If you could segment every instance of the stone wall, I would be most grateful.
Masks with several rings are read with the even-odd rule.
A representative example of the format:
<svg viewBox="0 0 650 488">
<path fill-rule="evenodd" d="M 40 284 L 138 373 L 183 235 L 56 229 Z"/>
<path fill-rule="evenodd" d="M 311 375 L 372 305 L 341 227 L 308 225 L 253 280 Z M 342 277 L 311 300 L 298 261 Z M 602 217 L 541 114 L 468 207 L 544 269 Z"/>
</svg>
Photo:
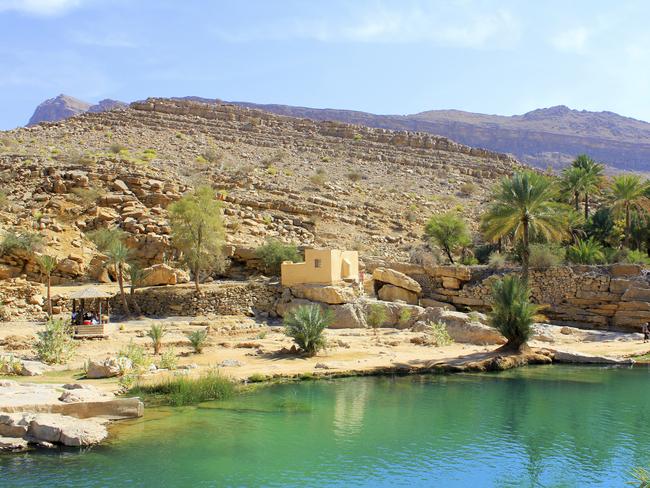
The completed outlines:
<svg viewBox="0 0 650 488">
<path fill-rule="evenodd" d="M 531 299 L 540 306 L 540 312 L 554 323 L 604 329 L 608 328 L 639 331 L 643 323 L 650 321 L 650 278 L 641 265 L 618 264 L 607 266 L 563 266 L 544 269 L 531 269 L 530 274 Z M 370 261 L 366 263 L 366 269 L 371 270 L 380 265 L 393 268 L 406 274 L 419 282 L 422 288 L 421 302 L 425 304 L 427 300 L 449 303 L 460 309 L 488 311 L 492 283 L 501 276 L 520 271 L 516 269 L 491 269 L 485 266 L 439 266 L 431 265 L 421 266 L 409 264 Z"/>
<path fill-rule="evenodd" d="M 276 305 L 281 295 L 281 288 L 278 284 L 274 284 L 263 281 L 252 281 L 248 282 L 240 282 L 205 284 L 201 286 L 201 293 L 197 295 L 193 285 L 181 285 L 143 288 L 136 291 L 135 300 L 143 314 L 147 316 L 197 316 L 214 314 L 221 315 L 248 315 L 275 316 Z M 117 295 L 111 299 L 111 305 L 114 312 L 119 314 L 123 312 L 120 297 Z"/>
</svg>

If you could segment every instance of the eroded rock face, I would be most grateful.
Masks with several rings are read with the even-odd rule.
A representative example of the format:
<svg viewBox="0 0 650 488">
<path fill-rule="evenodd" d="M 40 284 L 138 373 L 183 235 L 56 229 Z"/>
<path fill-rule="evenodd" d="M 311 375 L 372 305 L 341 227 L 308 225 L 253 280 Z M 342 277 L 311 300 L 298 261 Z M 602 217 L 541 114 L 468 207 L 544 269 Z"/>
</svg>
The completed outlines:
<svg viewBox="0 0 650 488">
<path fill-rule="evenodd" d="M 356 289 L 350 286 L 344 285 L 339 286 L 333 285 L 326 286 L 318 285 L 306 285 L 296 285 L 291 287 L 291 294 L 297 298 L 302 298 L 317 302 L 332 304 L 342 304 L 354 301 L 357 297 Z"/>
<path fill-rule="evenodd" d="M 416 305 L 418 304 L 418 295 L 414 292 L 394 285 L 386 284 L 381 287 L 378 292 L 378 297 L 382 300 L 394 302 L 398 301 L 402 301 L 409 304 Z"/>
<path fill-rule="evenodd" d="M 436 321 L 444 323 L 451 338 L 456 342 L 476 344 L 504 344 L 507 340 L 495 329 L 476 320 L 468 314 L 460 312 L 447 310 L 440 308 L 432 308 L 427 310 L 425 319 Z"/>
<path fill-rule="evenodd" d="M 175 285 L 176 284 L 185 283 L 189 282 L 190 277 L 186 271 L 173 268 L 167 264 L 161 263 L 152 266 L 144 270 L 145 276 L 143 286 Z"/>
<path fill-rule="evenodd" d="M 378 267 L 373 272 L 373 279 L 376 281 L 392 285 L 418 294 L 422 292 L 421 286 L 417 281 L 398 271 L 382 267 Z"/>
<path fill-rule="evenodd" d="M 54 414 L 36 414 L 30 422 L 27 434 L 28 437 L 42 441 L 60 444 L 67 446 L 87 446 L 97 444 L 104 440 L 108 435 L 107 429 L 100 421 L 93 419 L 78 419 L 62 415 Z"/>
</svg>

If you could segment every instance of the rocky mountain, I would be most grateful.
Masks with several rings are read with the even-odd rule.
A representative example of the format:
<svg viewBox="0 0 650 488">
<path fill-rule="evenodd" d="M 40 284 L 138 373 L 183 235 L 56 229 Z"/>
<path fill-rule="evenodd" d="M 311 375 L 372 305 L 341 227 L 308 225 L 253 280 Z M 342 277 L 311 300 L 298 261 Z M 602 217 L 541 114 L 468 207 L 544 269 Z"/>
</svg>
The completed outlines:
<svg viewBox="0 0 650 488">
<path fill-rule="evenodd" d="M 173 260 L 167 206 L 197 184 L 211 184 L 221 195 L 227 239 L 233 262 L 255 267 L 255 247 L 271 237 L 303 246 L 327 246 L 359 250 L 361 255 L 406 260 L 419 255 L 425 243 L 422 237 L 425 223 L 434 212 L 461 211 L 476 231 L 479 215 L 489 200 L 488 190 L 497 180 L 521 166 L 512 156 L 458 144 L 444 137 L 418 132 L 398 132 L 328 121 L 322 122 L 277 115 L 235 105 L 152 98 L 120 110 L 81 114 L 61 121 L 0 132 L 0 187 L 4 195 L 0 215 L 0 231 L 37 231 L 44 236 L 48 252 L 60 259 L 54 282 L 107 278 L 102 256 L 88 238 L 88 232 L 103 227 L 119 227 L 129 234 L 127 242 L 134 256 L 146 266 Z M 0 279 L 26 276 L 38 280 L 40 269 L 29 255 L 19 249 L 0 257 Z"/>
<path fill-rule="evenodd" d="M 553 167 L 560 168 L 572 161 L 578 153 L 586 153 L 610 166 L 612 170 L 650 171 L 650 123 L 618 115 L 612 112 L 595 112 L 572 110 L 564 106 L 559 106 L 531 111 L 522 115 L 507 116 L 489 115 L 453 110 L 433 110 L 410 115 L 379 115 L 356 111 L 332 109 L 317 109 L 284 105 L 229 102 L 236 105 L 277 114 L 320 121 L 335 121 L 377 128 L 425 132 L 443 136 L 468 146 L 485 148 L 493 151 L 513 154 L 519 160 L 541 168 Z M 84 111 L 99 111 L 125 105 L 121 102 L 103 101 L 97 105 L 84 109 L 85 103 L 62 95 L 40 105 L 30 121 L 30 125 L 42 121 L 59 120 Z M 222 100 L 197 97 L 181 97 L 174 100 L 221 104 Z"/>
<path fill-rule="evenodd" d="M 28 125 L 34 125 L 43 122 L 51 122 L 66 119 L 75 115 L 87 112 L 100 112 L 114 109 L 127 107 L 126 103 L 114 100 L 108 99 L 103 100 L 94 105 L 66 95 L 61 94 L 56 97 L 45 101 L 38 105 L 28 123 Z"/>
</svg>

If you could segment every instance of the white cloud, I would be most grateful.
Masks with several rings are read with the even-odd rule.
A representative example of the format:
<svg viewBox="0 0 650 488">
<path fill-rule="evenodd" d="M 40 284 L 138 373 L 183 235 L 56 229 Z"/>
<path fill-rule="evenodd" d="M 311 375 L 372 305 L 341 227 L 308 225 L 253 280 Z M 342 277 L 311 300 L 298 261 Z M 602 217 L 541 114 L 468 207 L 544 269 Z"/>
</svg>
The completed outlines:
<svg viewBox="0 0 650 488">
<path fill-rule="evenodd" d="M 325 42 L 398 43 L 430 42 L 448 46 L 478 48 L 501 48 L 513 46 L 519 40 L 521 33 L 519 21 L 507 9 L 485 9 L 472 2 L 459 1 L 448 3 L 445 8 L 424 3 L 401 4 L 397 7 L 388 7 L 380 2 L 372 11 L 365 9 L 347 14 L 339 12 L 339 18 L 303 18 L 284 19 L 254 30 L 241 30 L 235 31 L 224 29 L 216 31 L 216 35 L 223 40 L 234 42 L 301 39 Z"/>
<path fill-rule="evenodd" d="M 566 52 L 572 52 L 580 54 L 584 53 L 587 45 L 587 42 L 591 34 L 587 28 L 583 27 L 576 27 L 559 33 L 550 40 L 551 44 L 558 50 Z"/>
<path fill-rule="evenodd" d="M 81 6 L 86 0 L 0 0 L 0 12 L 7 11 L 17 11 L 29 14 L 47 16 L 60 14 L 70 10 Z"/>
</svg>

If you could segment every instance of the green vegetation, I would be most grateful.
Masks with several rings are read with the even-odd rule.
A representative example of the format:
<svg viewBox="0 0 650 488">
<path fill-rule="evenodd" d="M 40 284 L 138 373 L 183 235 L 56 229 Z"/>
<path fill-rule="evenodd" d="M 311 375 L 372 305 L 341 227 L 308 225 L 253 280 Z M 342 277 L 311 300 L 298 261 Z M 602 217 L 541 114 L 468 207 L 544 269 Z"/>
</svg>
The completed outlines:
<svg viewBox="0 0 650 488">
<path fill-rule="evenodd" d="M 402 327 L 406 326 L 409 322 L 411 318 L 412 314 L 411 310 L 407 308 L 402 308 L 400 311 L 398 319 L 398 325 L 402 326 Z"/>
<path fill-rule="evenodd" d="M 216 372 L 211 371 L 196 378 L 184 376 L 169 377 L 153 384 L 138 384 L 129 391 L 129 395 L 142 397 L 148 403 L 176 406 L 193 405 L 207 401 L 228 399 L 236 393 L 235 384 L 229 379 L 222 376 Z"/>
<path fill-rule="evenodd" d="M 519 350 L 525 346 L 532 333 L 533 317 L 538 309 L 529 301 L 530 292 L 526 281 L 511 275 L 495 282 L 492 289 L 492 311 L 490 315 L 490 325 L 498 330 L 507 340 L 507 344 L 503 347 L 514 350 Z"/>
<path fill-rule="evenodd" d="M 463 247 L 468 246 L 471 242 L 471 238 L 465 222 L 461 217 L 454 213 L 445 213 L 447 214 L 435 215 L 430 218 L 425 227 L 425 235 L 429 238 L 430 242 L 437 246 L 444 252 L 451 263 L 454 264 L 453 254 Z"/>
<path fill-rule="evenodd" d="M 267 375 L 260 373 L 254 373 L 248 377 L 248 382 L 253 383 L 259 383 L 263 382 L 268 381 L 269 377 Z"/>
<path fill-rule="evenodd" d="M 498 269 L 505 267 L 507 263 L 507 259 L 506 256 L 499 252 L 494 252 L 489 255 L 488 261 L 488 265 L 493 268 Z"/>
<path fill-rule="evenodd" d="M 190 194 L 173 203 L 169 208 L 170 221 L 172 228 L 172 244 L 183 253 L 183 259 L 193 272 L 196 292 L 200 291 L 201 272 L 212 269 L 220 262 L 221 252 L 224 236 L 220 207 L 220 203 L 216 198 L 214 190 L 208 186 L 200 186 Z"/>
<path fill-rule="evenodd" d="M 529 258 L 529 266 L 533 268 L 542 269 L 546 269 L 550 267 L 558 266 L 563 263 L 565 256 L 565 250 L 557 244 L 536 243 L 530 245 Z"/>
<path fill-rule="evenodd" d="M 158 324 L 154 323 L 150 325 L 150 329 L 147 333 L 147 337 L 151 339 L 153 346 L 155 355 L 159 355 L 162 345 L 162 340 L 167 331 L 164 324 Z"/>
<path fill-rule="evenodd" d="M 207 329 L 202 329 L 191 332 L 187 336 L 193 348 L 195 353 L 199 354 L 202 352 L 208 337 L 208 333 Z"/>
<path fill-rule="evenodd" d="M 77 345 L 72 338 L 69 324 L 61 319 L 55 319 L 51 318 L 44 326 L 44 330 L 37 332 L 38 339 L 35 345 L 35 349 L 39 358 L 44 362 L 50 364 L 65 364 L 73 355 Z"/>
<path fill-rule="evenodd" d="M 34 253 L 43 247 L 43 236 L 39 233 L 27 231 L 24 232 L 8 231 L 4 235 L 0 244 L 0 255 L 8 254 L 12 252 L 21 251 L 29 253 Z"/>
<path fill-rule="evenodd" d="M 452 344 L 454 342 L 449 334 L 445 323 L 439 322 L 428 322 L 428 332 L 431 337 L 431 340 L 434 345 L 440 347 Z"/>
<path fill-rule="evenodd" d="M 372 304 L 369 309 L 366 315 L 366 321 L 373 330 L 374 334 L 377 335 L 377 330 L 385 323 L 387 319 L 387 315 L 385 307 L 380 304 Z"/>
<path fill-rule="evenodd" d="M 126 245 L 121 240 L 113 243 L 106 253 L 108 257 L 108 263 L 113 266 L 116 274 L 119 287 L 122 304 L 125 312 L 128 316 L 130 312 L 124 288 L 124 270 L 130 254 L 130 252 Z"/>
<path fill-rule="evenodd" d="M 125 358 L 130 360 L 133 373 L 137 375 L 147 371 L 152 363 L 151 359 L 147 356 L 143 347 L 131 341 L 126 348 L 118 352 L 118 358 Z M 123 375 L 128 372 L 122 371 Z"/>
<path fill-rule="evenodd" d="M 0 375 L 20 375 L 22 370 L 22 362 L 13 355 L 9 355 L 7 356 L 0 356 Z"/>
<path fill-rule="evenodd" d="M 58 262 L 54 257 L 47 255 L 42 255 L 37 257 L 37 263 L 38 263 L 42 273 L 46 276 L 46 287 L 47 293 L 46 297 L 48 310 L 48 316 L 51 317 L 52 315 L 51 288 L 51 276 L 52 272 L 57 268 Z"/>
<path fill-rule="evenodd" d="M 265 244 L 257 248 L 255 252 L 256 256 L 261 260 L 266 272 L 276 276 L 280 274 L 282 262 L 286 261 L 295 262 L 299 262 L 303 259 L 296 246 L 292 244 L 285 244 L 276 240 L 268 240 Z"/>
<path fill-rule="evenodd" d="M 320 350 L 325 347 L 326 343 L 323 332 L 326 327 L 331 324 L 333 317 L 329 310 L 323 312 L 319 305 L 308 305 L 301 306 L 290 312 L 284 319 L 285 333 L 294 340 L 299 347 L 308 355 L 313 356 Z"/>
<path fill-rule="evenodd" d="M 352 182 L 357 182 L 361 180 L 363 176 L 361 172 L 357 170 L 349 171 L 346 175 L 348 179 Z"/>
<path fill-rule="evenodd" d="M 587 264 L 585 265 L 602 264 L 606 260 L 602 245 L 592 238 L 589 238 L 584 240 L 578 239 L 575 244 L 572 245 L 567 248 L 567 260 L 576 264 Z"/>
<path fill-rule="evenodd" d="M 127 234 L 123 230 L 115 228 L 111 229 L 106 228 L 102 228 L 86 233 L 87 237 L 94 243 L 101 252 L 105 252 L 118 243 L 124 240 Z"/>
<path fill-rule="evenodd" d="M 177 368 L 177 359 L 175 350 L 172 347 L 162 354 L 157 368 L 164 369 L 173 370 Z"/>
<path fill-rule="evenodd" d="M 505 178 L 497 188 L 492 198 L 493 203 L 483 217 L 482 223 L 484 234 L 491 241 L 507 238 L 522 244 L 522 273 L 525 280 L 528 276 L 531 236 L 551 241 L 561 239 L 567 235 L 566 224 L 567 209 L 565 205 L 557 201 L 558 194 L 554 183 L 550 178 L 531 171 L 515 172 L 511 178 Z"/>
<path fill-rule="evenodd" d="M 648 184 L 638 175 L 620 175 L 614 177 L 612 182 L 611 195 L 614 213 L 623 214 L 625 219 L 624 236 L 626 246 L 630 247 L 632 229 L 631 227 L 633 210 L 642 210 L 648 203 L 647 193 L 648 191 Z"/>
</svg>

